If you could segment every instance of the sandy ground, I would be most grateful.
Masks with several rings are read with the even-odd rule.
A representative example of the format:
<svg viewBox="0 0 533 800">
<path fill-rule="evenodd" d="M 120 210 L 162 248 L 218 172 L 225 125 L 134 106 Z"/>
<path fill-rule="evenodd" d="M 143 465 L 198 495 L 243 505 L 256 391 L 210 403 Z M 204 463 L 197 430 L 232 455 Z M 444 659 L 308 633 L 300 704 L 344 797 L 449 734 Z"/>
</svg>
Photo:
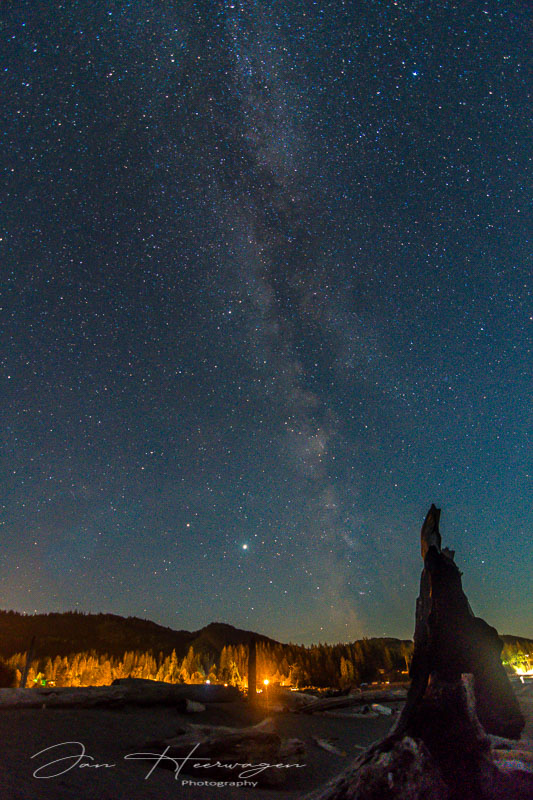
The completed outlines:
<svg viewBox="0 0 533 800">
<path fill-rule="evenodd" d="M 182 781 L 201 779 L 181 773 L 176 780 L 173 770 L 157 768 L 146 780 L 152 762 L 125 760 L 124 755 L 147 751 L 146 742 L 171 736 L 182 726 L 190 722 L 233 725 L 254 724 L 266 716 L 261 710 L 252 715 L 243 704 L 221 704 L 193 717 L 179 714 L 167 707 L 141 709 L 137 707 L 118 710 L 40 709 L 7 709 L 0 711 L 0 735 L 2 742 L 2 762 L 0 766 L 0 796 L 16 800 L 116 800 L 159 800 L 167 798 L 201 799 L 212 798 L 250 800 L 277 798 L 281 800 L 301 798 L 344 768 L 360 749 L 386 733 L 393 718 L 346 719 L 286 713 L 271 714 L 278 732 L 283 738 L 301 738 L 308 748 L 303 767 L 287 769 L 287 779 L 283 788 L 193 786 L 183 785 Z M 81 745 L 64 745 L 65 741 L 84 744 L 86 754 L 93 756 L 94 763 L 114 765 L 88 768 L 74 766 L 62 775 L 48 778 L 33 776 L 34 771 L 57 758 L 81 753 Z M 313 736 L 335 740 L 335 745 L 347 753 L 345 757 L 326 752 L 313 743 Z M 59 772 L 74 764 L 76 758 L 48 768 L 49 772 Z M 53 745 L 62 746 L 33 758 L 34 754 Z"/>
<path fill-rule="evenodd" d="M 395 717 L 343 718 L 282 712 L 269 714 L 281 738 L 301 738 L 308 749 L 301 768 L 287 769 L 287 780 L 283 788 L 276 788 L 189 785 L 182 782 L 203 779 L 182 773 L 176 778 L 172 770 L 157 768 L 146 778 L 153 762 L 125 760 L 127 754 L 146 752 L 148 742 L 173 736 L 184 726 L 191 723 L 240 726 L 254 724 L 265 718 L 266 710 L 251 711 L 244 703 L 210 704 L 206 711 L 192 716 L 178 713 L 172 708 L 162 706 L 150 708 L 128 707 L 116 710 L 86 709 L 0 709 L 0 735 L 2 742 L 2 757 L 0 765 L 0 797 L 15 800 L 162 800 L 167 798 L 237 800 L 301 800 L 310 792 L 344 769 L 362 748 L 385 735 Z M 56 758 L 81 753 L 81 744 L 97 764 L 113 766 L 86 767 L 72 766 L 65 774 L 47 778 L 34 776 L 34 772 Z M 523 737 L 533 739 L 533 681 L 530 687 L 515 687 L 528 722 Z M 312 737 L 330 739 L 346 756 L 329 753 L 317 746 Z M 47 769 L 58 772 L 75 763 L 73 759 Z M 62 746 L 32 758 L 39 751 L 54 745 Z M 218 779 L 206 776 L 211 782 Z"/>
</svg>

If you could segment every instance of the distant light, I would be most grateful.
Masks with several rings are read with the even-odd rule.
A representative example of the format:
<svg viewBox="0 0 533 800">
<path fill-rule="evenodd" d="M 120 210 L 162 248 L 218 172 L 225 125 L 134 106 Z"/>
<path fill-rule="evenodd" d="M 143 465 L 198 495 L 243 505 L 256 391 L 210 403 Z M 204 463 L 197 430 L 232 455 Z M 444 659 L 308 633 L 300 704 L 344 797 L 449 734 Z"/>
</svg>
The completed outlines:
<svg viewBox="0 0 533 800">
<path fill-rule="evenodd" d="M 516 673 L 517 674 L 521 676 L 533 677 L 533 669 L 527 670 L 526 670 L 522 667 L 514 666 L 513 664 L 513 667 Z"/>
<path fill-rule="evenodd" d="M 247 544 L 243 544 L 242 547 L 243 550 L 247 550 L 248 549 L 248 545 Z"/>
<path fill-rule="evenodd" d="M 266 678 L 263 682 L 265 686 L 268 686 L 269 684 L 269 680 L 267 679 Z"/>
<path fill-rule="evenodd" d="M 417 77 L 419 73 L 417 72 L 419 71 L 413 71 L 412 74 L 413 77 Z"/>
<path fill-rule="evenodd" d="M 205 681 L 205 684 L 210 685 L 210 683 L 211 683 L 209 679 Z"/>
</svg>

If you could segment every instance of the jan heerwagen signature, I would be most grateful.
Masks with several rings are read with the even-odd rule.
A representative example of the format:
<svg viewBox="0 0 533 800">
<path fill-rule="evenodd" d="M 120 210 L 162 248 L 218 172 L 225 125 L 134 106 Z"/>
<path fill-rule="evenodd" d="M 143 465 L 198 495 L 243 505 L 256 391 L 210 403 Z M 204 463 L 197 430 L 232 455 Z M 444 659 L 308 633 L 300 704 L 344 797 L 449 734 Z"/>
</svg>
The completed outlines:
<svg viewBox="0 0 533 800">
<path fill-rule="evenodd" d="M 153 762 L 151 767 L 145 776 L 145 781 L 151 776 L 156 767 L 163 764 L 172 768 L 176 780 L 186 765 L 194 769 L 205 770 L 214 769 L 218 771 L 225 770 L 234 774 L 238 770 L 238 779 L 244 779 L 253 778 L 269 769 L 275 768 L 280 769 L 301 768 L 307 765 L 295 763 L 291 764 L 262 762 L 257 764 L 236 762 L 211 762 L 207 757 L 192 757 L 201 743 L 196 743 L 188 754 L 182 757 L 172 757 L 168 755 L 169 746 L 161 753 L 141 752 L 126 754 L 123 760 L 132 761 L 146 761 Z M 30 757 L 34 759 L 45 754 L 50 754 L 53 758 L 40 766 L 33 772 L 33 777 L 39 779 L 50 779 L 58 777 L 76 768 L 92 771 L 116 768 L 116 763 L 97 762 L 94 757 L 88 754 L 83 743 L 76 741 L 67 741 L 52 745 L 41 750 Z M 73 747 L 76 752 L 71 752 Z"/>
</svg>

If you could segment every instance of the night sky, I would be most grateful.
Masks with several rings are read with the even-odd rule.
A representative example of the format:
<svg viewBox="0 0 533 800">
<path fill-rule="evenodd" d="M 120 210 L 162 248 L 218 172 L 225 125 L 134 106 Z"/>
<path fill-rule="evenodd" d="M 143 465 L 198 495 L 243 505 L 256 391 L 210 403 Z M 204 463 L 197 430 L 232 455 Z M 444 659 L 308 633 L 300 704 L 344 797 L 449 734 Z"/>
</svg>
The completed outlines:
<svg viewBox="0 0 533 800">
<path fill-rule="evenodd" d="M 175 628 L 194 629 L 217 619 L 288 642 L 348 641 L 364 635 L 412 636 L 420 570 L 419 530 L 431 502 L 442 508 L 442 543 L 454 548 L 472 608 L 503 633 L 533 635 L 530 468 L 527 447 L 530 405 L 531 135 L 528 89 L 529 4 L 520 0 L 478 2 L 234 0 L 75 0 L 57 3 L 15 0 L 0 9 L 1 62 L 0 403 L 0 606 L 26 612 L 76 609 L 145 617 Z"/>
</svg>

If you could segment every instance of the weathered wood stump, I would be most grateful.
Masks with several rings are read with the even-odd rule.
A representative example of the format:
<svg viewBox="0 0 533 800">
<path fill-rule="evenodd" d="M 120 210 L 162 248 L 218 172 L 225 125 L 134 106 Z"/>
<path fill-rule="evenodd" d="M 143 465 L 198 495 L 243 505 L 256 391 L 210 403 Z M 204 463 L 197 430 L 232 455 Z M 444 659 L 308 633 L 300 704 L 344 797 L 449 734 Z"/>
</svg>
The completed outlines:
<svg viewBox="0 0 533 800">
<path fill-rule="evenodd" d="M 476 712 L 486 732 L 510 738 L 519 738 L 525 722 L 500 659 L 503 644 L 496 631 L 482 619 L 474 616 L 462 587 L 461 574 L 454 560 L 454 553 L 447 549 L 441 550 L 441 539 L 439 529 L 440 510 L 432 505 L 423 524 L 421 534 L 421 551 L 424 563 L 416 609 L 416 620 L 413 657 L 410 672 L 412 681 L 406 705 L 397 727 L 407 724 L 412 709 L 420 700 L 426 689 L 429 677 L 449 682 L 459 681 L 463 673 L 470 673 L 474 676 Z"/>
<path fill-rule="evenodd" d="M 454 553 L 441 547 L 439 528 L 440 511 L 432 505 L 421 530 L 421 547 L 424 564 L 416 607 L 414 651 L 410 672 L 411 684 L 403 711 L 388 736 L 362 753 L 343 774 L 312 795 L 309 800 L 499 800 L 531 800 L 533 796 L 533 746 L 522 742 L 519 751 L 510 739 L 518 738 L 524 726 L 524 719 L 500 659 L 502 644 L 495 629 L 474 616 L 462 588 L 461 575 L 454 561 Z M 505 748 L 516 757 L 503 758 L 491 743 L 488 733 L 507 737 Z"/>
</svg>

